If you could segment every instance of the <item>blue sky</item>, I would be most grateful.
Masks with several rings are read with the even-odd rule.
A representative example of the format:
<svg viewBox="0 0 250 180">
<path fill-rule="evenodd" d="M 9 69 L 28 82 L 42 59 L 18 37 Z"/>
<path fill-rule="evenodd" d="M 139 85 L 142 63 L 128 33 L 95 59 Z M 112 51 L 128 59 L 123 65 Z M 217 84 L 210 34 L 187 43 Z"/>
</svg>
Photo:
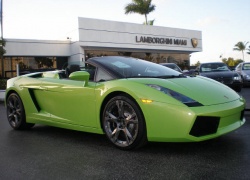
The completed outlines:
<svg viewBox="0 0 250 180">
<path fill-rule="evenodd" d="M 152 3 L 156 5 L 156 9 L 153 13 L 149 14 L 148 19 L 155 19 L 154 25 L 158 26 L 178 28 L 197 30 L 202 31 L 203 47 L 203 51 L 198 53 L 191 54 L 191 64 L 198 62 L 220 61 L 220 55 L 225 58 L 232 57 L 235 59 L 242 58 L 241 52 L 231 50 L 238 41 L 246 42 L 250 41 L 250 22 L 249 15 L 250 1 L 248 0 L 183 0 L 152 0 Z M 83 17 L 100 19 L 136 23 L 141 24 L 145 21 L 144 16 L 134 14 L 124 15 L 124 7 L 133 0 L 3 0 L 3 28 L 4 38 L 33 39 L 45 39 L 62 40 L 68 37 L 75 38 L 77 33 L 78 23 L 78 17 Z M 250 62 L 250 55 L 245 53 L 245 61 Z"/>
</svg>

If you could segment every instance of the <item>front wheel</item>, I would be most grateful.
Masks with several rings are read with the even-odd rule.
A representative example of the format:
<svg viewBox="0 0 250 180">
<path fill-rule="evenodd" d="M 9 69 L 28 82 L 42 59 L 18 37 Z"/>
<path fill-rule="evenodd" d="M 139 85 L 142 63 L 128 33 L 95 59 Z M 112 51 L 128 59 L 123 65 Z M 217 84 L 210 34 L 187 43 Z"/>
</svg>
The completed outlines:
<svg viewBox="0 0 250 180">
<path fill-rule="evenodd" d="M 117 147 L 121 149 L 126 150 L 137 148 L 143 146 L 147 142 L 146 133 L 146 127 L 144 118 L 138 105 L 130 98 L 126 96 L 120 95 L 109 100 L 104 109 L 102 117 L 102 124 L 106 135 L 111 142 Z"/>
<path fill-rule="evenodd" d="M 34 124 L 30 123 L 26 123 L 26 119 L 24 107 L 22 102 L 20 98 L 16 93 L 12 93 L 7 99 L 6 103 L 7 107 L 7 118 L 11 127 L 16 130 L 27 129 L 28 129 L 34 126 Z"/>
</svg>

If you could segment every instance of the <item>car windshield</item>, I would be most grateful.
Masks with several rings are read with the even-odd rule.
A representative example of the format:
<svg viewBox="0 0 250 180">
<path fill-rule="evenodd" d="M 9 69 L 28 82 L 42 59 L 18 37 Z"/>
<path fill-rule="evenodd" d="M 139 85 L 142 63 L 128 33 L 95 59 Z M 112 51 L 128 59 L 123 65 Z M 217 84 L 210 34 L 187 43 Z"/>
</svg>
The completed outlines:
<svg viewBox="0 0 250 180">
<path fill-rule="evenodd" d="M 158 64 L 139 59 L 122 57 L 110 57 L 100 60 L 98 60 L 98 62 L 107 68 L 115 72 L 124 78 L 134 78 L 147 77 L 168 78 L 183 77 L 182 74 L 176 71 Z"/>
<path fill-rule="evenodd" d="M 230 71 L 230 70 L 226 64 L 222 63 L 205 63 L 207 64 L 202 64 L 200 67 L 200 71 L 203 72 L 208 72 L 223 71 Z"/>
<path fill-rule="evenodd" d="M 243 70 L 250 70 L 250 63 L 246 64 L 243 65 Z"/>
<path fill-rule="evenodd" d="M 181 69 L 175 64 L 160 64 L 162 65 L 170 68 L 179 72 L 181 72 Z"/>
</svg>

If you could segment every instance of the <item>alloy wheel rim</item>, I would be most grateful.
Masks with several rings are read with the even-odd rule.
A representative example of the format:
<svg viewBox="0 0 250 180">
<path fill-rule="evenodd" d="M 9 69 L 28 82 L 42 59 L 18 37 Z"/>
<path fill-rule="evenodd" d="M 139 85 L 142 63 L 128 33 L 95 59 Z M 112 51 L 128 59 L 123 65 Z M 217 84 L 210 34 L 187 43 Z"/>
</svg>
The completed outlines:
<svg viewBox="0 0 250 180">
<path fill-rule="evenodd" d="M 10 124 L 14 127 L 19 126 L 17 125 L 21 122 L 22 116 L 22 111 L 20 102 L 17 97 L 13 96 L 11 97 L 10 97 L 7 104 L 8 114 L 8 120 Z"/>
<path fill-rule="evenodd" d="M 123 147 L 125 147 L 131 145 L 135 140 L 137 136 L 138 132 L 138 118 L 136 113 L 134 109 L 130 104 L 125 101 L 121 100 L 116 100 L 111 103 L 108 107 L 105 113 L 105 120 L 104 124 L 107 135 L 112 142 L 118 146 Z"/>
</svg>

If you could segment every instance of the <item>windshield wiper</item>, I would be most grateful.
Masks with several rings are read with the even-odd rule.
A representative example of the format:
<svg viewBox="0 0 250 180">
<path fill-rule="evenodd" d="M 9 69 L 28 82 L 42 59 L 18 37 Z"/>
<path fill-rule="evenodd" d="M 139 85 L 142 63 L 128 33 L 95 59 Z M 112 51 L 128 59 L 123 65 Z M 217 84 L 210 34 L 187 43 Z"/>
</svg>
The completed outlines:
<svg viewBox="0 0 250 180">
<path fill-rule="evenodd" d="M 186 78 L 186 75 L 182 74 L 178 74 L 180 75 L 171 75 L 159 76 L 154 77 L 156 78 L 168 79 L 175 78 Z"/>
</svg>

